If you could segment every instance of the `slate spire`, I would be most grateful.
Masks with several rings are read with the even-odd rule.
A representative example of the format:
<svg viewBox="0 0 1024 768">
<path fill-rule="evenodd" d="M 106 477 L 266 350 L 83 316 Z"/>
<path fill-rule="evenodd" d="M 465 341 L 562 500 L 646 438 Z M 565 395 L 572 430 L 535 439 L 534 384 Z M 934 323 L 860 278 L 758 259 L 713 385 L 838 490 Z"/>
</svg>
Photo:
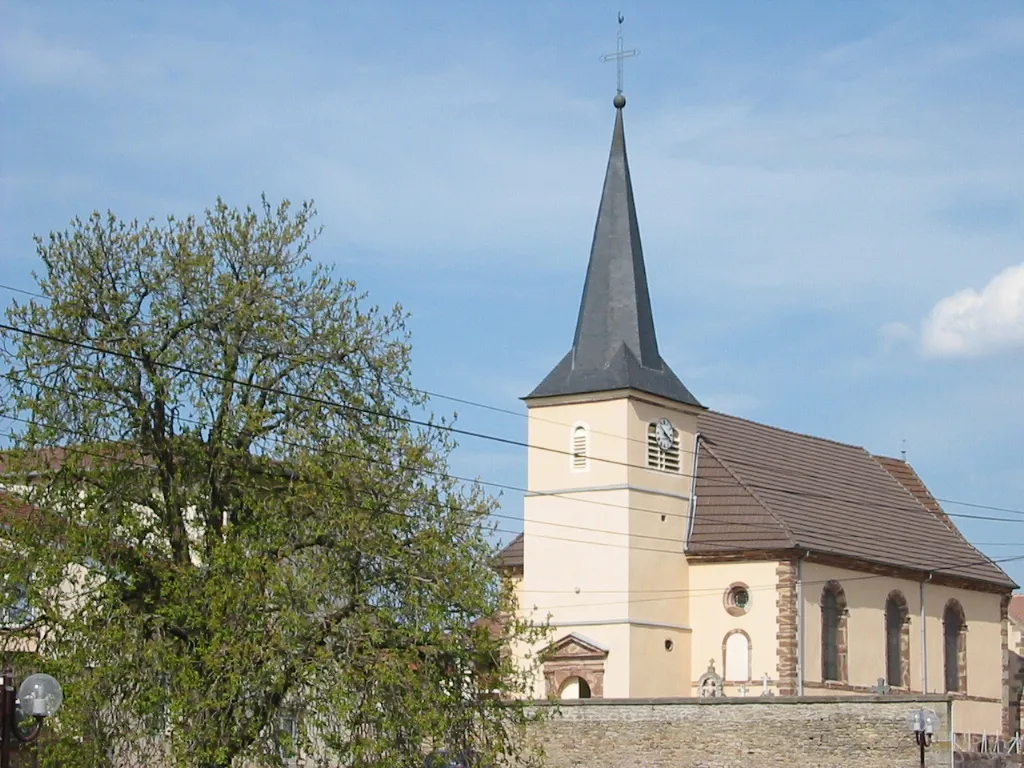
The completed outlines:
<svg viewBox="0 0 1024 768">
<path fill-rule="evenodd" d="M 634 389 L 699 407 L 699 403 L 661 358 L 658 348 L 625 144 L 623 120 L 624 97 L 619 93 L 615 98 L 616 114 L 610 152 L 572 349 L 527 398 L 589 393 L 622 389 Z"/>
</svg>

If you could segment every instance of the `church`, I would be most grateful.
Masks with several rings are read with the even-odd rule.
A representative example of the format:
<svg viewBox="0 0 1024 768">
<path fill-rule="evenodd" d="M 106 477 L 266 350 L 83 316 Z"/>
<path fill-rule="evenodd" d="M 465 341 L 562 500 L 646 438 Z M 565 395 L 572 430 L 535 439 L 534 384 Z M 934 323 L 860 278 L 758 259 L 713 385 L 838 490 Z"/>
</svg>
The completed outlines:
<svg viewBox="0 0 1024 768">
<path fill-rule="evenodd" d="M 1015 582 L 962 535 L 909 464 L 853 445 L 793 432 L 707 409 L 660 355 L 626 150 L 623 96 L 616 95 L 612 140 L 574 337 L 570 349 L 528 396 L 528 477 L 523 532 L 498 555 L 503 574 L 514 583 L 521 617 L 551 628 L 545 642 L 513 650 L 534 675 L 533 694 L 536 699 L 697 697 L 702 696 L 846 696 L 897 693 L 950 693 L 957 733 L 1009 733 L 1007 610 Z"/>
</svg>

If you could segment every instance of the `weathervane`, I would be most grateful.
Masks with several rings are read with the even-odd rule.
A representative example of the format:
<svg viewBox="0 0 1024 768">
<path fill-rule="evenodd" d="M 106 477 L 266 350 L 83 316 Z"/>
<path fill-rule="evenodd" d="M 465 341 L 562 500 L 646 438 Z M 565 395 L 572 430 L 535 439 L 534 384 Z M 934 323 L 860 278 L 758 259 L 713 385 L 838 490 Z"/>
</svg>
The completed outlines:
<svg viewBox="0 0 1024 768">
<path fill-rule="evenodd" d="M 604 55 L 600 57 L 600 61 L 605 62 L 615 60 L 617 67 L 617 96 L 623 95 L 623 59 L 638 56 L 641 50 L 635 49 L 625 50 L 624 47 L 622 28 L 624 17 L 620 11 L 618 17 L 617 52 Z"/>
</svg>

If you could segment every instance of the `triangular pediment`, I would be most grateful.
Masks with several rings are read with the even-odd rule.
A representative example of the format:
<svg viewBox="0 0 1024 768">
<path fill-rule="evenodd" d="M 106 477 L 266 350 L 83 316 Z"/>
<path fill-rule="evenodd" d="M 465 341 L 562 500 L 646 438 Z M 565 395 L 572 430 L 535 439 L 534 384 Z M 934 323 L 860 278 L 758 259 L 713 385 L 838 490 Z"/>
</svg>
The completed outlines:
<svg viewBox="0 0 1024 768">
<path fill-rule="evenodd" d="M 605 659 L 608 655 L 609 649 L 590 639 L 576 633 L 570 633 L 549 645 L 542 653 L 543 658 L 547 661 L 590 659 Z"/>
</svg>

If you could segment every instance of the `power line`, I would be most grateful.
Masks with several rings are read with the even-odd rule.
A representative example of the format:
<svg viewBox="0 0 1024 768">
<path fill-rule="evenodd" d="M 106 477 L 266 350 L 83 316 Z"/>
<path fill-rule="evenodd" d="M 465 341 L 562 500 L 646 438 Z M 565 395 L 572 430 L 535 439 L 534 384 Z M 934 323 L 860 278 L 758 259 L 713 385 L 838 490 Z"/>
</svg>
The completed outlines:
<svg viewBox="0 0 1024 768">
<path fill-rule="evenodd" d="M 767 528 L 745 521 L 733 521 L 734 525 L 750 529 L 750 538 L 732 537 L 733 544 L 712 541 L 700 542 L 724 551 L 748 551 L 756 548 L 763 541 L 755 532 L 775 531 L 775 528 Z M 665 542 L 674 546 L 685 545 L 684 539 L 650 534 L 639 534 L 550 521 L 536 523 L 540 525 L 606 535 L 633 537 Z M 33 386 L 50 389 L 66 396 L 94 400 L 117 407 L 123 407 L 122 404 L 82 393 L 77 393 L 49 385 L 32 382 Z M 595 503 L 616 508 L 654 514 L 667 514 L 659 511 L 570 496 L 564 497 L 579 502 Z M 525 489 L 479 480 L 473 480 L 445 473 L 429 472 L 440 477 L 466 483 L 477 483 L 524 491 Z M 613 542 L 587 542 L 603 546 L 615 546 L 627 549 L 639 549 L 662 553 L 667 550 L 657 548 L 632 546 L 628 543 L 620 544 Z M 379 463 L 369 457 L 352 454 L 344 454 L 328 449 L 322 449 L 325 453 L 343 458 Z M 296 447 L 303 447 L 278 437 L 268 436 L 268 440 Z M 534 533 L 530 535 L 556 540 L 577 541 L 569 538 Z M 519 522 L 520 517 L 491 512 L 493 516 Z M 208 424 L 182 417 L 183 421 L 208 427 Z M 707 510 L 700 513 L 705 517 L 713 517 L 715 513 Z M 863 536 L 851 535 L 853 539 L 870 540 Z M 519 533 L 503 529 L 497 529 L 504 533 Z M 2 374 L 7 378 L 13 378 L 11 374 Z M 673 516 L 686 518 L 687 514 Z M 1021 522 L 1013 519 L 1005 522 Z M 732 487 L 737 483 L 728 483 Z"/>
<path fill-rule="evenodd" d="M 398 414 L 393 414 L 331 401 L 321 398 L 293 392 L 276 387 L 270 387 L 222 375 L 197 370 L 167 362 L 151 361 L 152 365 L 187 374 L 250 388 L 341 410 L 376 416 L 418 426 L 514 445 L 531 449 L 542 450 L 571 457 L 575 455 L 571 452 L 553 448 L 538 447 L 525 442 L 416 419 Z M 102 354 L 110 355 L 140 363 L 146 363 L 139 356 L 117 350 L 108 350 L 95 345 L 59 337 L 52 334 L 40 332 L 0 323 L 0 330 L 6 330 Z M 841 497 L 795 491 L 787 488 L 742 481 L 738 484 L 746 489 L 767 490 L 787 494 L 835 501 Z M 1019 522 L 1003 518 L 976 515 L 956 514 L 960 517 L 1002 522 Z M 645 467 L 624 462 L 610 462 L 615 464 L 635 469 L 647 469 Z M 905 508 L 875 504 L 879 508 L 903 512 Z M 527 489 L 505 485 L 505 489 L 533 493 Z M 704 477 L 704 483 L 723 485 L 720 481 Z M 757 467 L 759 465 L 746 463 L 741 460 L 734 463 Z M 723 484 L 727 487 L 736 487 L 732 482 Z M 1024 511 L 1016 511 L 1019 515 L 1024 515 Z M 608 504 L 604 502 L 590 501 L 594 503 Z M 658 512 L 666 515 L 672 513 Z M 736 523 L 742 525 L 742 521 Z"/>
<path fill-rule="evenodd" d="M 708 545 L 713 546 L 721 550 L 750 550 L 751 546 L 743 546 L 736 544 L 728 545 L 717 542 L 707 542 Z M 616 545 L 611 542 L 591 542 L 605 546 L 621 546 L 627 549 L 649 549 L 656 552 L 662 552 L 666 550 L 624 545 Z M 682 541 L 673 537 L 664 537 L 650 536 L 649 538 L 666 541 L 674 545 L 682 544 Z M 584 530 L 584 526 L 562 524 L 549 522 L 548 526 L 564 527 L 579 531 Z M 597 529 L 590 529 L 594 533 L 602 533 L 608 535 L 629 535 L 619 531 L 604 531 Z M 552 536 L 545 536 L 541 534 L 532 534 L 555 540 L 578 541 L 578 538 L 571 538 Z M 504 515 L 497 515 L 511 519 L 517 519 Z M 502 532 L 509 533 L 515 532 L 498 529 Z M 744 521 L 734 521 L 741 525 Z M 751 543 L 757 543 L 755 538 Z M 654 510 L 647 510 L 653 512 Z"/>
<path fill-rule="evenodd" d="M 275 387 L 266 387 L 253 382 L 245 382 L 234 378 L 154 360 L 154 365 L 190 375 L 210 378 L 235 385 L 252 387 L 258 390 L 363 414 L 398 420 L 414 425 L 478 439 L 489 440 L 509 445 L 559 454 L 570 458 L 576 456 L 572 451 L 533 445 L 527 442 L 415 419 L 397 414 L 390 414 L 292 392 Z M 95 345 L 0 323 L 0 329 L 6 330 L 73 346 L 102 354 L 107 354 L 138 362 L 143 362 L 138 356 L 116 350 L 108 350 Z M 936 501 L 1024 516 L 1024 510 L 1020 510 L 937 498 Z M 460 398 L 408 388 L 427 395 L 457 400 L 464 403 L 491 409 L 496 407 Z M 647 469 L 642 466 L 616 460 L 591 457 L 594 461 L 615 466 L 637 469 Z M 49 300 L 43 295 L 0 283 L 0 287 Z M 741 459 L 730 459 L 729 463 L 758 468 L 765 468 L 755 463 L 745 462 Z M 994 521 L 1002 521 L 998 518 L 960 514 L 961 517 Z M 637 438 L 609 433 L 600 433 L 621 439 L 644 442 Z M 763 485 L 764 490 L 790 491 Z M 679 446 L 680 451 L 692 455 L 693 451 Z M 563 426 L 572 426 L 561 422 L 552 421 Z M 783 470 L 783 474 L 798 477 Z M 525 490 L 510 487 L 509 490 Z"/>
<path fill-rule="evenodd" d="M 283 390 L 273 387 L 265 387 L 258 384 L 162 362 L 154 362 L 155 365 L 191 375 L 210 378 L 240 386 L 252 387 L 262 391 L 312 402 L 334 408 L 393 419 L 429 429 L 441 430 L 453 434 L 496 442 L 523 448 L 554 453 L 572 458 L 576 455 L 571 451 L 549 447 L 533 445 L 527 442 L 415 419 L 397 414 L 390 414 Z M 567 427 L 575 426 L 568 423 L 534 416 L 463 398 L 411 387 L 404 387 L 410 392 L 460 403 L 492 411 Z M 104 349 L 90 344 L 4 324 L 0 324 L 0 330 L 7 330 L 74 346 L 99 353 L 112 355 L 142 363 L 138 357 L 121 351 Z M 932 497 L 942 503 L 1024 516 L 1024 510 L 942 498 Z M 728 464 L 764 469 L 793 478 L 802 477 L 788 471 L 730 457 Z M 648 467 L 611 459 L 604 459 L 592 456 L 588 458 L 600 463 L 634 469 L 648 469 Z M 597 434 L 646 445 L 646 440 L 625 435 L 594 430 L 590 430 L 592 434 Z M 1 283 L 0 288 L 48 300 L 49 296 Z M 972 519 L 1005 522 L 1002 518 L 961 514 L 946 512 L 947 515 Z M 746 486 L 788 493 L 798 493 L 791 490 L 743 482 Z M 496 486 L 508 490 L 526 492 L 530 491 L 512 486 Z M 694 451 L 679 445 L 680 453 L 694 455 Z M 813 439 L 835 442 L 827 439 L 808 436 Z M 820 495 L 816 497 L 826 499 L 836 497 Z M 840 481 L 841 485 L 856 487 Z M 243 347 L 238 346 L 239 351 L 246 351 Z M 838 444 L 850 447 L 859 448 L 842 443 Z"/>
<path fill-rule="evenodd" d="M 458 396 L 450 395 L 412 386 L 401 388 L 410 393 L 452 402 L 494 412 L 533 420 L 537 422 L 569 427 L 573 425 L 560 421 L 537 416 L 529 416 L 520 412 L 494 405 L 481 402 Z M 590 429 L 591 434 L 617 438 L 647 446 L 646 439 L 604 431 Z M 0 288 L 50 301 L 50 297 L 43 294 L 0 283 Z M 693 450 L 679 446 L 680 452 L 689 455 L 693 455 Z M 241 345 L 235 345 L 240 352 L 252 352 Z M 294 356 L 282 355 L 287 359 L 294 359 Z"/>
<path fill-rule="evenodd" d="M 636 551 L 648 551 L 661 554 L 674 554 L 673 550 L 661 548 L 639 546 L 629 543 L 622 544 L 614 542 L 586 541 L 588 545 L 606 546 Z M 723 552 L 746 551 L 755 550 L 762 539 L 755 536 L 749 540 L 749 544 L 727 544 L 719 542 L 702 542 Z M 570 528 L 574 530 L 605 534 L 628 535 L 621 532 L 587 528 L 583 526 L 554 523 L 545 523 L 549 525 Z M 575 543 L 581 543 L 579 537 L 554 536 L 549 534 L 531 533 L 531 537 L 542 539 Z M 68 451 L 104 460 L 110 462 L 112 457 L 106 455 L 75 448 L 65 447 Z M 661 540 L 681 547 L 676 553 L 685 555 L 683 539 L 662 536 Z M 115 460 L 114 464 L 126 464 L 153 471 L 153 466 L 139 462 Z M 46 424 L 8 415 L 7 419 L 46 428 Z M 386 514 L 392 514 L 416 520 L 414 515 L 389 508 L 382 511 Z M 446 507 L 435 502 L 423 501 L 422 503 L 442 511 L 447 511 Z M 313 484 L 322 487 L 340 487 L 336 484 L 319 481 Z M 226 484 L 249 489 L 247 484 L 239 482 Z M 977 564 L 997 562 L 982 555 L 986 559 L 977 561 Z M 510 516 L 492 512 L 492 516 L 515 519 Z M 506 533 L 516 533 L 494 526 L 496 531 Z M 911 567 L 912 570 L 929 571 L 922 567 L 916 568 Z M 78 437 L 92 438 L 81 433 L 77 433 Z M 1018 558 L 1006 558 L 1013 561 Z"/>
<path fill-rule="evenodd" d="M 448 425 L 440 425 L 395 414 L 391 414 L 329 401 L 324 399 L 287 391 L 278 387 L 269 387 L 220 375 L 192 369 L 186 367 L 157 361 L 155 365 L 191 375 L 210 378 L 284 396 L 313 402 L 331 407 L 392 419 L 433 429 L 442 429 L 451 432 L 523 446 L 529 448 L 536 448 L 526 443 L 466 430 L 458 430 Z M 51 334 L 28 330 L 0 323 L 0 328 L 103 354 L 107 354 L 141 363 L 147 362 L 138 356 L 115 350 L 108 350 L 95 345 L 58 337 Z M 743 487 L 779 492 L 812 498 L 827 499 L 835 499 L 839 497 L 795 491 L 791 489 L 757 484 L 748 481 L 739 483 Z M 1021 522 L 1002 518 L 996 518 L 974 515 L 958 515 L 969 518 L 993 520 L 1003 522 Z M 674 538 L 652 536 L 648 538 L 665 540 L 675 544 L 680 542 Z M 541 448 L 556 453 L 572 456 L 572 452 Z M 902 508 L 875 504 L 876 507 L 906 511 Z M 748 522 L 733 520 L 731 524 L 751 526 Z M 644 511 L 665 515 L 669 513 L 652 510 L 642 510 L 633 508 L 637 511 Z M 528 492 L 528 490 L 505 485 L 507 489 Z M 614 535 L 624 535 L 617 531 L 604 531 L 603 533 Z M 721 547 L 726 546 L 708 541 L 708 545 Z M 565 527 L 580 530 L 580 526 L 565 525 Z M 540 523 L 544 524 L 560 526 L 565 524 L 551 523 Z M 630 509 L 621 505 L 610 505 L 622 508 Z M 737 549 L 750 549 L 747 547 L 733 547 Z M 737 483 L 726 483 L 732 487 Z M 704 482 L 711 482 L 708 478 Z"/>
<path fill-rule="evenodd" d="M 709 588 L 700 589 L 690 588 L 634 591 L 639 594 L 667 593 L 670 597 L 643 598 L 620 601 L 604 601 L 588 603 L 578 603 L 556 606 L 544 606 L 549 609 L 575 607 L 589 607 L 659 601 L 706 594 L 720 594 L 721 588 Z M 1018 561 L 1024 559 L 1023 554 L 996 559 L 988 558 L 950 563 L 923 571 L 930 573 L 950 571 L 975 565 Z M 586 542 L 584 543 L 620 547 L 637 551 L 649 551 L 665 554 L 673 554 L 667 550 L 616 544 L 609 542 Z M 68 451 L 110 462 L 111 456 L 74 448 L 64 448 Z M 122 459 L 114 459 L 112 463 L 132 466 L 151 471 L 155 469 L 153 465 Z M 844 578 L 844 582 L 875 578 L 891 578 L 891 576 L 880 574 L 868 574 Z M 565 594 L 570 590 L 529 590 L 524 594 Z M 417 519 L 414 515 L 389 508 L 381 511 L 385 514 Z M 579 539 L 533 534 L 540 538 L 579 543 Z M 749 590 L 757 591 L 778 589 L 776 584 L 752 585 Z M 43 426 L 37 422 L 7 415 L 0 418 Z M 251 490 L 251 483 L 230 482 L 226 484 Z M 446 506 L 424 500 L 423 503 L 441 510 L 447 510 Z M 337 485 L 315 480 L 312 485 L 322 487 Z M 802 582 L 808 584 L 828 583 L 827 579 Z M 598 594 L 608 594 L 618 590 L 592 590 Z M 722 545 L 731 550 L 732 545 Z M 677 554 L 686 554 L 681 551 Z"/>
<path fill-rule="evenodd" d="M 686 519 L 689 515 L 620 504 L 572 495 L 572 492 L 546 492 L 537 495 L 560 498 L 578 503 L 587 503 L 617 509 L 661 515 Z M 529 493 L 528 489 L 517 486 L 490 481 L 479 478 L 475 479 L 463 477 L 449 473 L 426 469 L 425 473 L 442 478 L 470 484 L 475 484 L 505 490 Z M 11 374 L 0 374 L 0 378 L 31 384 L 33 386 L 54 391 L 67 397 L 77 397 L 94 401 L 121 408 L 123 404 L 49 385 L 38 382 L 27 382 Z M 322 447 L 318 450 L 327 455 L 373 463 L 384 463 L 371 457 L 355 454 L 348 454 Z M 546 525 L 617 535 L 631 535 L 627 532 L 615 531 L 551 522 Z M 305 448 L 299 444 L 280 437 L 267 435 L 263 438 L 270 442 L 295 448 Z M 754 529 L 764 533 L 776 530 L 743 521 L 735 521 L 737 525 Z M 204 428 L 210 428 L 210 424 L 185 417 L 178 416 L 180 421 Z M 676 542 L 681 541 L 675 538 L 640 534 L 632 534 L 644 538 Z M 505 517 L 511 520 L 519 520 L 523 518 L 491 513 L 496 516 Z M 64 430 L 78 437 L 84 436 L 72 430 Z M 703 513 L 712 517 L 715 513 L 708 511 Z M 22 419 L 14 420 L 29 423 Z"/>
<path fill-rule="evenodd" d="M 78 447 L 64 446 L 62 450 L 75 454 L 99 459 L 117 465 L 132 466 L 152 472 L 155 466 L 141 462 L 113 458 L 108 455 L 89 451 Z M 670 555 L 674 551 L 661 548 L 639 546 L 623 543 L 596 541 L 586 541 L 587 544 L 612 547 L 637 551 L 646 551 Z M 570 524 L 544 523 L 554 527 L 563 527 L 578 531 L 608 535 L 621 535 L 630 536 L 628 532 L 594 529 Z M 581 543 L 580 537 L 564 537 L 547 534 L 530 534 L 539 538 L 574 543 Z M 709 542 L 708 545 L 720 548 L 724 551 L 749 551 L 750 547 L 746 547 L 730 544 Z M 0 418 L 46 428 L 44 423 L 9 415 L 4 415 Z M 344 489 L 339 484 L 316 481 L 309 483 L 315 487 Z M 381 513 L 415 519 L 414 515 L 391 509 L 384 509 Z M 650 538 L 681 546 L 684 544 L 683 540 L 669 537 L 651 537 Z M 418 502 L 442 511 L 448 511 L 444 505 L 426 500 L 417 500 Z M 241 481 L 227 481 L 227 485 L 246 490 L 252 489 Z M 490 511 L 489 516 L 515 520 L 519 518 Z M 494 530 L 501 533 L 518 535 L 519 531 L 504 529 L 495 526 Z M 762 539 L 754 538 L 753 543 Z M 88 437 L 81 433 L 77 433 L 82 437 Z M 684 553 L 681 547 L 677 552 Z"/>
<path fill-rule="evenodd" d="M 62 344 L 98 354 L 109 355 L 141 364 L 147 364 L 179 373 L 243 387 L 248 387 L 263 393 L 287 397 L 317 405 L 353 413 L 395 421 L 432 430 L 499 443 L 512 446 L 553 453 L 570 457 L 575 456 L 571 451 L 542 446 L 535 446 L 523 441 L 437 423 L 399 414 L 328 400 L 324 398 L 302 393 L 290 392 L 279 387 L 244 381 L 230 376 L 195 369 L 159 360 L 145 360 L 140 356 L 119 350 L 106 349 L 95 344 L 57 336 L 50 333 L 23 328 L 0 322 L 0 330 L 17 333 L 34 338 Z M 616 460 L 591 457 L 594 461 L 615 466 L 640 469 L 644 467 Z"/>
</svg>

